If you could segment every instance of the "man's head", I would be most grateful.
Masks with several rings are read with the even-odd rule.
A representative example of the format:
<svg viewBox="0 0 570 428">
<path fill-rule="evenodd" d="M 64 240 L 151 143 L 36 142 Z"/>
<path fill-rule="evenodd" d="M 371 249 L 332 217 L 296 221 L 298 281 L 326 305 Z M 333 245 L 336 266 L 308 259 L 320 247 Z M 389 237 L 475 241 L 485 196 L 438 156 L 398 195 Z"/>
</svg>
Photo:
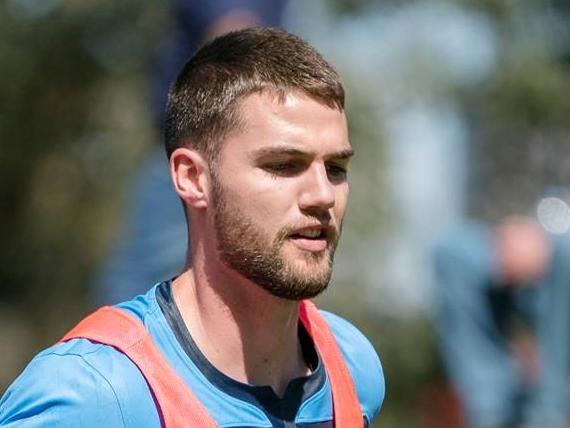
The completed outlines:
<svg viewBox="0 0 570 428">
<path fill-rule="evenodd" d="M 538 279 L 546 273 L 552 256 L 552 247 L 546 233 L 534 219 L 522 216 L 508 216 L 496 227 L 495 236 L 495 249 L 499 270 L 504 281 L 513 286 L 522 286 L 527 285 Z"/>
<path fill-rule="evenodd" d="M 278 29 L 259 27 L 232 32 L 211 41 L 203 47 L 187 62 L 170 90 L 166 112 L 165 143 L 168 157 L 178 147 L 189 145 L 211 160 L 215 158 L 226 135 L 239 129 L 243 125 L 239 112 L 239 103 L 247 96 L 257 92 L 267 91 L 282 96 L 287 92 L 296 91 L 302 92 L 330 107 L 342 110 L 344 106 L 344 90 L 336 72 L 315 49 L 297 37 Z"/>
<path fill-rule="evenodd" d="M 313 48 L 294 36 L 275 29 L 249 29 L 228 34 L 206 45 L 184 68 L 172 89 L 167 114 L 167 145 L 175 187 L 192 215 L 192 234 L 201 235 L 207 259 L 219 259 L 225 268 L 246 278 L 276 296 L 295 300 L 314 296 L 326 288 L 330 278 L 332 261 L 345 211 L 348 193 L 346 171 L 352 151 L 348 138 L 346 119 L 343 111 L 344 93 L 336 73 Z"/>
</svg>

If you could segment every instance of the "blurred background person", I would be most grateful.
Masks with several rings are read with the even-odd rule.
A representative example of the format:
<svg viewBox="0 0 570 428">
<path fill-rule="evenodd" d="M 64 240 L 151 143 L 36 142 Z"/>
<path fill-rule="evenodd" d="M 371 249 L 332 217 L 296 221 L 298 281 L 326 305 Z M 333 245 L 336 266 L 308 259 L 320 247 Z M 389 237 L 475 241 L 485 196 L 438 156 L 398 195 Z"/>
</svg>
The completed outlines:
<svg viewBox="0 0 570 428">
<path fill-rule="evenodd" d="M 570 422 L 570 278 L 570 239 L 551 236 L 531 217 L 507 217 L 494 226 L 472 223 L 451 231 L 439 244 L 435 252 L 436 279 L 438 284 L 439 308 L 437 319 L 441 353 L 452 384 L 458 392 L 469 428 L 493 428 L 522 427 L 561 428 Z"/>
<path fill-rule="evenodd" d="M 181 204 L 172 188 L 169 168 L 162 144 L 155 144 L 125 190 L 126 200 L 121 228 L 112 243 L 112 248 L 101 267 L 94 284 L 95 301 L 100 304 L 115 304 L 145 291 L 149 286 L 179 273 L 184 266 L 186 243 L 178 237 L 188 234 Z M 187 58 L 204 42 L 218 35 L 241 28 L 255 25 L 280 26 L 286 0 L 212 0 L 208 1 L 194 0 L 174 0 L 171 5 L 171 22 L 167 23 L 168 32 L 156 49 L 156 57 L 154 61 L 151 97 L 152 111 L 157 127 L 161 125 L 169 86 Z"/>
</svg>

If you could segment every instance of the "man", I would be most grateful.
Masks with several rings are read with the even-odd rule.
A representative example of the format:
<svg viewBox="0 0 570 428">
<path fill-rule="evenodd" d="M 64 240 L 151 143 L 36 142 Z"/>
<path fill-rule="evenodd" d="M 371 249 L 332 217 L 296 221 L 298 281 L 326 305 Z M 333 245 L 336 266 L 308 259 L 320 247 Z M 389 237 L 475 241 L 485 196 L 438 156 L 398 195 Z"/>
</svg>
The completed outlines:
<svg viewBox="0 0 570 428">
<path fill-rule="evenodd" d="M 236 31 L 206 44 L 185 66 L 171 89 L 166 116 L 165 137 L 174 187 L 185 207 L 192 243 L 186 269 L 176 278 L 153 287 L 146 295 L 92 315 L 60 343 L 37 355 L 0 401 L 0 426 L 109 426 L 142 427 L 175 426 L 278 427 L 352 427 L 370 425 L 384 398 L 384 382 L 380 362 L 370 343 L 349 323 L 329 313 L 320 314 L 304 300 L 320 294 L 327 286 L 348 197 L 347 168 L 352 154 L 344 111 L 344 91 L 336 73 L 313 48 L 294 36 L 276 29 L 261 28 Z M 199 421 L 186 423 L 198 415 Z"/>
<path fill-rule="evenodd" d="M 470 224 L 452 232 L 439 243 L 435 255 L 436 273 L 439 296 L 438 326 L 442 356 L 451 381 L 457 391 L 465 412 L 467 425 L 471 428 L 512 428 L 525 427 L 558 428 L 567 427 L 570 398 L 570 313 L 567 306 L 570 301 L 570 273 L 567 261 L 570 249 L 568 238 L 564 236 L 550 236 L 530 217 L 512 216 L 504 219 L 495 227 L 479 224 Z"/>
</svg>

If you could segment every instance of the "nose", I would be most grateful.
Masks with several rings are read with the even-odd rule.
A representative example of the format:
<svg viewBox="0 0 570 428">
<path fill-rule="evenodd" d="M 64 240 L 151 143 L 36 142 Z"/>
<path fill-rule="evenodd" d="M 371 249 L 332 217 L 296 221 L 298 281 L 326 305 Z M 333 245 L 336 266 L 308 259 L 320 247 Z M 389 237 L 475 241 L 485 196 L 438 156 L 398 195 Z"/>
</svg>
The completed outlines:
<svg viewBox="0 0 570 428">
<path fill-rule="evenodd" d="M 306 172 L 306 178 L 303 183 L 303 187 L 299 201 L 299 206 L 301 211 L 322 210 L 327 210 L 333 207 L 335 203 L 335 197 L 334 186 L 329 178 L 324 164 L 316 164 L 313 168 L 309 168 Z"/>
</svg>

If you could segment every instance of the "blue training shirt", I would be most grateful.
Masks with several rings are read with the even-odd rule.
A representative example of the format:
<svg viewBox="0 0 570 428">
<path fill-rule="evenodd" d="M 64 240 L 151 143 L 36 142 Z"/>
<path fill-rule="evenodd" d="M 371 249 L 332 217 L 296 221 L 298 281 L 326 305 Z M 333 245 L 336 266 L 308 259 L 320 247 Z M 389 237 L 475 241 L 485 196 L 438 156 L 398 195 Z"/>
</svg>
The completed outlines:
<svg viewBox="0 0 570 428">
<path fill-rule="evenodd" d="M 93 428 L 97 427 L 161 427 L 159 415 L 146 381 L 138 369 L 127 357 L 110 346 L 94 343 L 84 339 L 76 339 L 55 345 L 38 354 L 5 393 L 0 402 L 0 427 L 44 427 L 48 426 Z M 164 282 L 152 288 L 148 293 L 117 306 L 141 320 L 165 357 L 221 427 L 231 428 L 291 427 L 332 428 L 332 400 L 327 376 L 308 334 L 301 325 L 299 335 L 305 357 L 314 370 L 309 376 L 293 379 L 289 384 L 283 397 L 278 397 L 269 386 L 254 386 L 241 383 L 226 376 L 209 363 L 193 341 L 171 296 L 169 282 Z M 329 323 L 354 380 L 366 427 L 379 411 L 385 393 L 384 377 L 380 361 L 370 342 L 351 324 L 339 317 L 327 312 L 321 311 Z"/>
</svg>

